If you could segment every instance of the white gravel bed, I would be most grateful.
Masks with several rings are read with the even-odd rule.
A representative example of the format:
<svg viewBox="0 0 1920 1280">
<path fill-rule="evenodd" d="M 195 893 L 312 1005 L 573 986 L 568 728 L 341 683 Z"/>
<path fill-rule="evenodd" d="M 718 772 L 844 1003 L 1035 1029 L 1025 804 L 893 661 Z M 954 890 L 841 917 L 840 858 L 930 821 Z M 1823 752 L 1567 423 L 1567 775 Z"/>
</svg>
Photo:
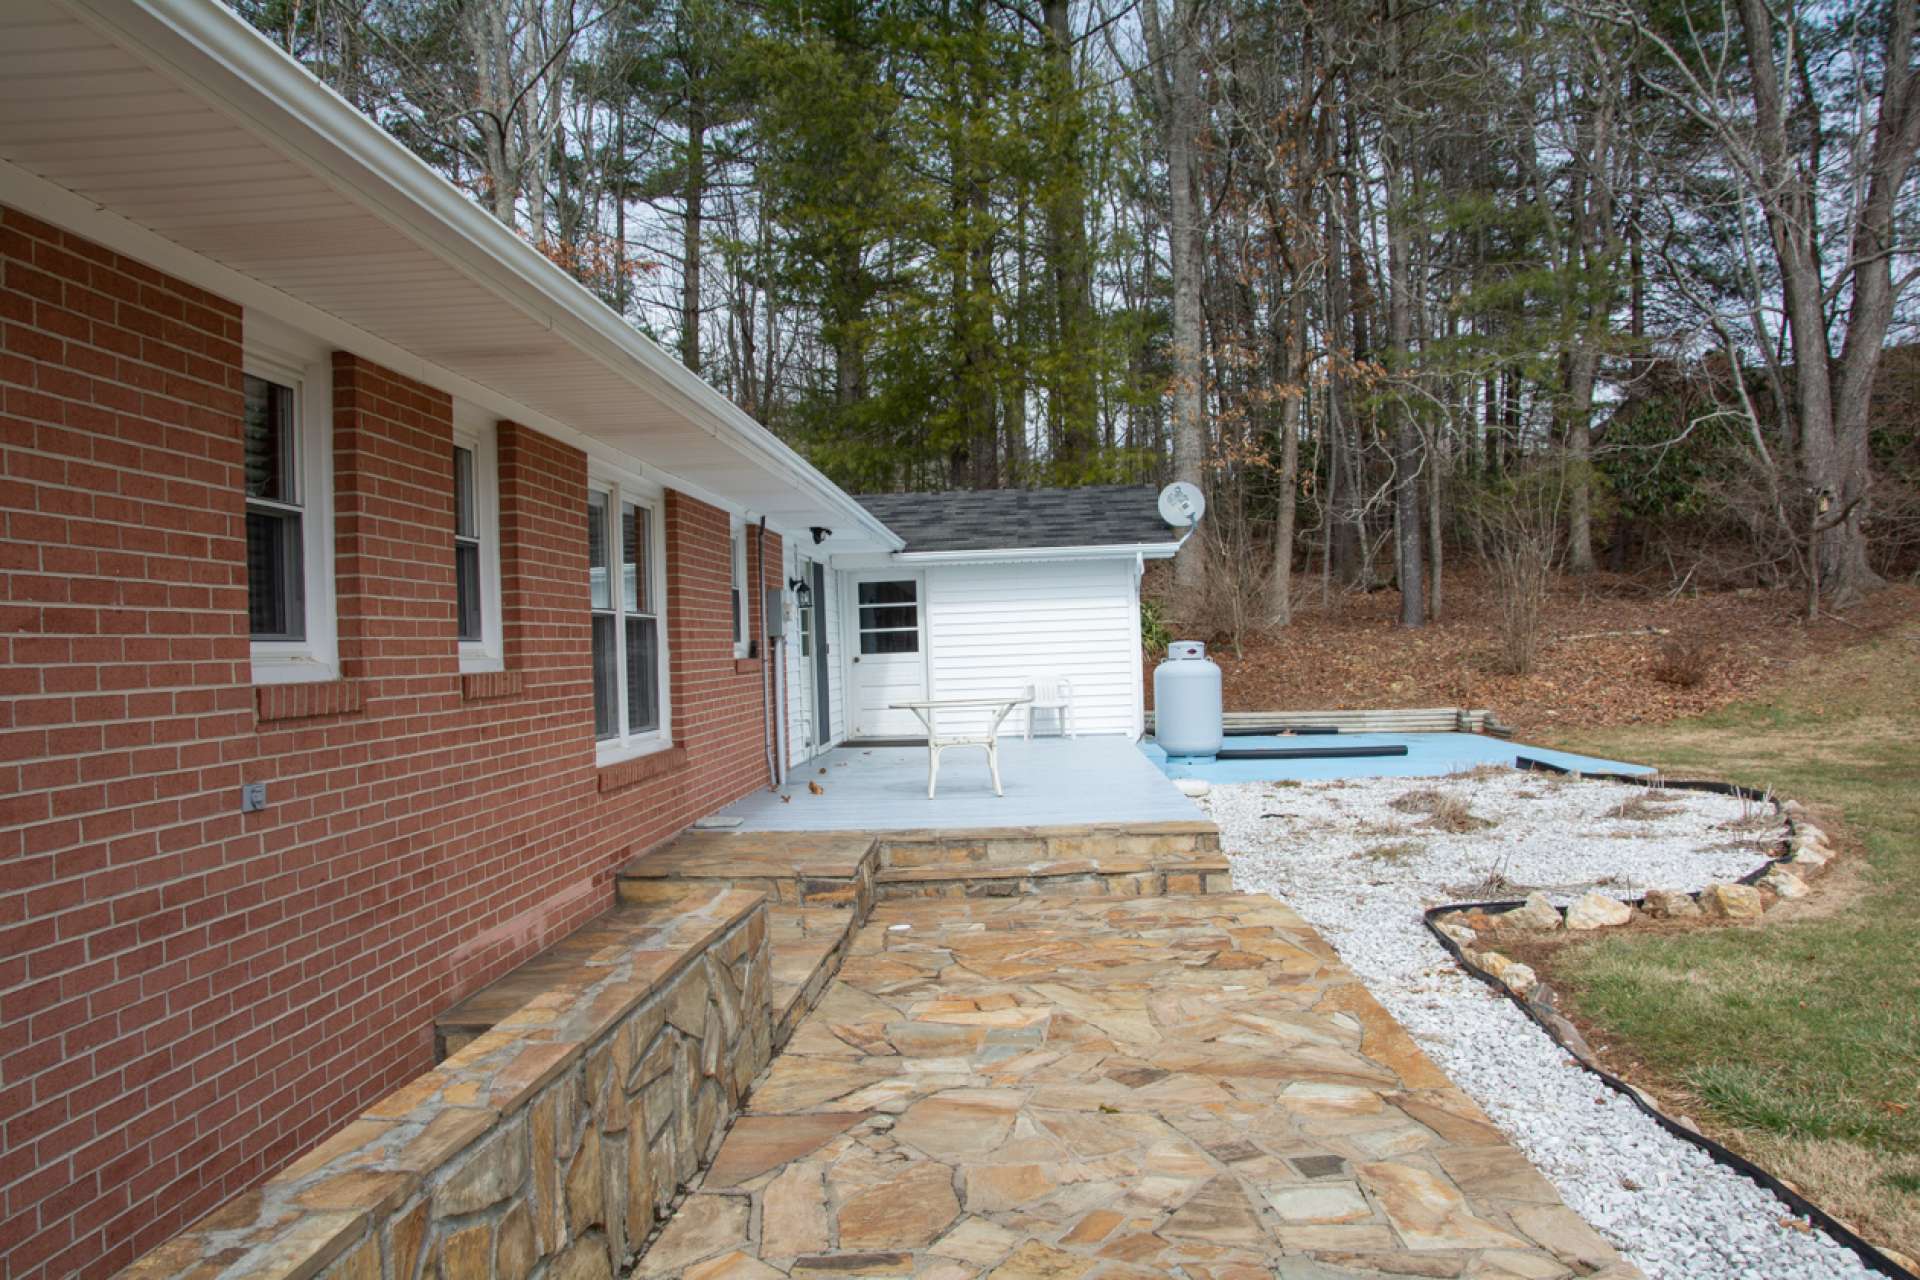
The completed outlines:
<svg viewBox="0 0 1920 1280">
<path fill-rule="evenodd" d="M 1680 791 L 1629 819 L 1611 816 L 1620 803 L 1649 794 L 1645 788 L 1501 770 L 1443 779 L 1370 779 L 1294 784 L 1249 783 L 1216 786 L 1200 802 L 1220 828 L 1238 889 L 1281 896 L 1313 924 L 1436 1063 L 1485 1110 L 1580 1214 L 1652 1280 L 1824 1280 L 1875 1275 L 1826 1235 L 1780 1225 L 1792 1212 L 1772 1194 L 1667 1132 L 1574 1061 L 1506 999 L 1463 972 L 1423 925 L 1423 909 L 1452 901 L 1517 898 L 1536 887 L 1563 905 L 1591 887 L 1624 899 L 1650 888 L 1690 889 L 1739 877 L 1758 865 L 1779 827 L 1755 827 L 1756 807 L 1728 797 Z M 1424 815 L 1395 810 L 1392 800 L 1428 788 L 1465 800 L 1470 813 L 1494 825 L 1459 835 L 1423 828 Z M 1496 872 L 1511 887 L 1483 889 Z"/>
</svg>

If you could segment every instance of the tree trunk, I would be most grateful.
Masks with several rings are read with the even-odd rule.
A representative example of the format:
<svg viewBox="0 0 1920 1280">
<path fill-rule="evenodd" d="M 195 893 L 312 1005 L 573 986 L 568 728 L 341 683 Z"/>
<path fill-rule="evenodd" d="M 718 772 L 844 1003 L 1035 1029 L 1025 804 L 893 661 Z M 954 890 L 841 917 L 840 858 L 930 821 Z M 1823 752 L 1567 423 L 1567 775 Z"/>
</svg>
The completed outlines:
<svg viewBox="0 0 1920 1280">
<path fill-rule="evenodd" d="M 1298 489 L 1300 422 L 1307 392 L 1306 371 L 1306 296 L 1300 280 L 1296 279 L 1289 307 L 1284 397 L 1281 407 L 1280 430 L 1281 462 L 1266 614 L 1270 626 L 1283 627 L 1291 623 L 1292 579 Z"/>
<path fill-rule="evenodd" d="M 702 364 L 700 317 L 702 274 L 702 230 L 706 176 L 704 115 L 696 99 L 689 108 L 683 200 L 683 278 L 681 284 L 681 360 L 689 370 L 698 374 Z"/>
<path fill-rule="evenodd" d="M 1891 5 L 1884 72 L 1865 182 L 1866 194 L 1856 215 L 1848 253 L 1853 265 L 1850 314 L 1836 383 L 1821 262 L 1819 206 L 1801 151 L 1799 120 L 1790 120 L 1779 73 L 1772 11 L 1763 0 L 1740 0 L 1739 8 L 1749 65 L 1763 207 L 1778 265 L 1794 368 L 1792 402 L 1800 439 L 1802 472 L 1813 499 L 1847 513 L 1844 519 L 1808 536 L 1817 581 L 1840 603 L 1849 603 L 1882 581 L 1869 565 L 1864 527 L 1865 499 L 1871 478 L 1868 440 L 1869 400 L 1893 307 L 1890 254 L 1894 243 L 1892 208 L 1920 147 L 1920 104 L 1914 64 L 1914 5 L 1902 2 Z"/>
<path fill-rule="evenodd" d="M 1411 284 L 1408 259 L 1411 231 L 1408 225 L 1406 155 L 1401 134 L 1400 105 L 1391 94 L 1386 110 L 1393 114 L 1382 134 L 1381 157 L 1386 180 L 1388 260 L 1388 361 L 1391 377 L 1410 377 L 1412 318 Z M 1393 494 L 1394 498 L 1396 566 L 1401 603 L 1400 620 L 1404 628 L 1418 628 L 1426 622 L 1422 578 L 1422 539 L 1419 482 L 1421 466 L 1421 434 L 1403 397 L 1393 407 L 1395 421 Z M 1384 20 L 1389 66 L 1397 78 L 1403 53 L 1397 0 L 1386 0 Z"/>
<path fill-rule="evenodd" d="M 1597 354 L 1583 334 L 1577 338 L 1568 358 L 1566 413 L 1564 446 L 1568 477 L 1568 534 L 1567 567 L 1572 573 L 1583 574 L 1594 571 L 1591 484 L 1591 438 L 1590 425 Z"/>
<path fill-rule="evenodd" d="M 1174 0 L 1170 26 L 1162 28 L 1158 0 L 1150 0 L 1143 13 L 1155 60 L 1166 68 L 1165 94 L 1168 119 L 1166 146 L 1171 194 L 1170 256 L 1173 292 L 1173 360 L 1174 366 L 1172 467 L 1173 479 L 1204 485 L 1204 378 L 1201 294 L 1204 242 L 1198 207 L 1199 140 L 1202 108 L 1198 48 L 1197 0 Z M 1179 591 L 1188 595 L 1201 587 L 1204 574 L 1197 541 L 1191 539 L 1175 560 L 1175 583 Z"/>
<path fill-rule="evenodd" d="M 1053 276 L 1058 370 L 1049 400 L 1058 443 L 1057 461 L 1064 484 L 1082 481 L 1098 447 L 1093 305 L 1086 219 L 1086 177 L 1082 153 L 1084 129 L 1073 62 L 1073 41 L 1068 0 L 1043 0 L 1042 8 L 1046 39 L 1046 90 L 1052 171 L 1047 175 L 1045 209 L 1046 233 Z"/>
</svg>

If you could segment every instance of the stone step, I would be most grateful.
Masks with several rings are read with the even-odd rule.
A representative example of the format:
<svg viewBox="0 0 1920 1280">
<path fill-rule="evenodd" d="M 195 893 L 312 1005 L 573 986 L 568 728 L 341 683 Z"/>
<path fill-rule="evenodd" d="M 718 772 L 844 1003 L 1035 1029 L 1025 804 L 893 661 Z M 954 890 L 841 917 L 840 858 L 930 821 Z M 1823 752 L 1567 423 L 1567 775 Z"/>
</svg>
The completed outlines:
<svg viewBox="0 0 1920 1280">
<path fill-rule="evenodd" d="M 778 906 L 769 910 L 769 936 L 771 951 L 773 1042 L 776 1050 L 788 1040 L 797 1024 L 814 1008 L 837 972 L 862 921 L 857 913 L 833 907 L 806 907 Z"/>
<path fill-rule="evenodd" d="M 620 904 L 593 919 L 531 959 L 474 992 L 435 1017 L 436 1061 L 444 1061 L 531 1001 L 552 991 L 619 951 L 668 952 L 685 947 L 676 939 L 684 924 L 720 905 L 736 912 L 753 906 L 750 895 L 733 893 L 716 884 L 703 889 L 691 889 L 673 904 Z"/>
<path fill-rule="evenodd" d="M 852 912 L 862 919 L 872 904 L 872 876 L 877 856 L 873 833 L 832 831 L 826 833 L 690 831 L 628 862 L 616 872 L 616 892 L 627 903 L 660 903 L 674 900 L 691 888 L 723 884 L 733 888 L 763 892 L 770 905 L 832 908 Z"/>
<path fill-rule="evenodd" d="M 993 863 L 952 863 L 882 870 L 875 874 L 875 893 L 880 902 L 948 898 L 1008 898 L 1028 895 L 1066 897 L 1141 897 L 1232 893 L 1228 860 L 1218 854 L 1144 855 L 1111 853 L 1075 859 L 1035 861 L 1023 864 Z"/>
<path fill-rule="evenodd" d="M 1181 822 L 918 830 L 876 833 L 879 872 L 962 866 L 1029 866 L 1042 863 L 1123 858 L 1159 860 L 1217 854 L 1220 848 L 1219 830 L 1213 823 L 1199 819 Z"/>
</svg>

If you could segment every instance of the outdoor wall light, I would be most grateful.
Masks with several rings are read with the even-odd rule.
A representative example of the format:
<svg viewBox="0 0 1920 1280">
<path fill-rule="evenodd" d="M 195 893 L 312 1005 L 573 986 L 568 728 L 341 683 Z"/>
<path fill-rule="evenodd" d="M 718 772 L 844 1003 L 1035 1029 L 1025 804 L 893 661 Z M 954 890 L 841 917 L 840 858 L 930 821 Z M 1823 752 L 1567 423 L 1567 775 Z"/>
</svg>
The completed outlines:
<svg viewBox="0 0 1920 1280">
<path fill-rule="evenodd" d="M 803 610 L 811 609 L 813 604 L 813 594 L 810 584 L 803 579 L 791 579 L 788 584 L 793 591 L 797 608 Z"/>
<path fill-rule="evenodd" d="M 810 531 L 814 545 L 819 545 L 834 532 L 830 529 L 820 526 L 811 526 Z"/>
</svg>

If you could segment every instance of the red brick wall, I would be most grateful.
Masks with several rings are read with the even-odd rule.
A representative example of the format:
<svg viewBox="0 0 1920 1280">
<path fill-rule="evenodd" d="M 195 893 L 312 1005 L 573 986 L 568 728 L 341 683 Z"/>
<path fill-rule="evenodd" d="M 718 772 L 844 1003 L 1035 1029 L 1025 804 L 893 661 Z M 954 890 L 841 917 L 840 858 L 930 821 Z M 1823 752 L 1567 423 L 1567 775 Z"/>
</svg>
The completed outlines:
<svg viewBox="0 0 1920 1280">
<path fill-rule="evenodd" d="M 509 423 L 498 433 L 506 673 L 462 677 L 458 670 L 451 563 L 450 406 L 447 396 L 342 353 L 334 360 L 336 553 L 341 681 L 253 689 L 248 658 L 239 428 L 242 318 L 236 306 L 0 207 L 0 953 L 0 1273 L 13 1278 L 105 1274 L 275 1168 L 431 1062 L 431 1015 L 605 907 L 617 863 L 765 780 L 759 667 L 731 655 L 726 514 L 676 493 L 666 504 L 675 752 L 602 771 L 594 766 L 584 524 L 586 461 L 581 452 Z M 240 782 L 267 781 L 271 807 L 241 816 Z M 768 535 L 766 584 L 779 583 L 779 539 Z"/>
</svg>

